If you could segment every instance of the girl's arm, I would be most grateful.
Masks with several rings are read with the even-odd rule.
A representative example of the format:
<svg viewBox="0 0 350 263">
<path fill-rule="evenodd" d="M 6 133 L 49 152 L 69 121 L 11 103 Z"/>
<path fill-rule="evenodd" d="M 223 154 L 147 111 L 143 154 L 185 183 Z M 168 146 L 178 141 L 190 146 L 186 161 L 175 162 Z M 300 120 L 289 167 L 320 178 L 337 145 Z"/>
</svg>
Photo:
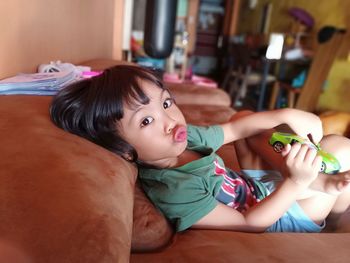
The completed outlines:
<svg viewBox="0 0 350 263">
<path fill-rule="evenodd" d="M 287 124 L 294 132 L 303 137 L 307 138 L 307 134 L 311 133 L 315 142 L 319 142 L 322 137 L 322 124 L 318 116 L 311 113 L 295 109 L 280 109 L 277 110 L 253 113 L 242 117 L 221 125 L 224 132 L 224 144 L 244 138 L 254 135 L 275 127 L 281 124 Z"/>
<path fill-rule="evenodd" d="M 208 214 L 191 227 L 193 228 L 206 229 L 216 229 L 249 232 L 262 232 L 277 221 L 289 208 L 294 203 L 297 198 L 298 194 L 306 188 L 295 183 L 291 179 L 286 179 L 275 191 L 259 203 L 252 207 L 244 213 L 242 213 L 224 204 L 220 203 Z"/>
<path fill-rule="evenodd" d="M 286 169 L 290 175 L 289 178 L 286 178 L 273 193 L 254 206 L 248 209 L 245 213 L 241 213 L 232 208 L 220 203 L 208 214 L 197 222 L 193 227 L 196 228 L 219 229 L 253 232 L 261 232 L 273 224 L 284 214 L 303 191 L 306 190 L 311 183 L 317 177 L 319 169 L 321 165 L 321 157 L 317 156 L 316 150 L 312 149 L 307 146 L 296 143 L 292 146 L 286 147 L 282 154 L 286 156 Z"/>
</svg>

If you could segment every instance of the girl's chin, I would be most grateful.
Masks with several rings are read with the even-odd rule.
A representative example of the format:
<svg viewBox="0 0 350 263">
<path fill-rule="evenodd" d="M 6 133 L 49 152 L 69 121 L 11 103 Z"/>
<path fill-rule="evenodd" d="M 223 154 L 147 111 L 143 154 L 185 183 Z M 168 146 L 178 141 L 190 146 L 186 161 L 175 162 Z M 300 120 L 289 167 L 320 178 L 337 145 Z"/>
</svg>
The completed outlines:
<svg viewBox="0 0 350 263">
<path fill-rule="evenodd" d="M 185 141 L 180 143 L 176 143 L 179 144 L 180 152 L 181 150 L 180 154 L 184 152 L 186 150 L 188 142 L 187 144 L 187 140 Z"/>
</svg>

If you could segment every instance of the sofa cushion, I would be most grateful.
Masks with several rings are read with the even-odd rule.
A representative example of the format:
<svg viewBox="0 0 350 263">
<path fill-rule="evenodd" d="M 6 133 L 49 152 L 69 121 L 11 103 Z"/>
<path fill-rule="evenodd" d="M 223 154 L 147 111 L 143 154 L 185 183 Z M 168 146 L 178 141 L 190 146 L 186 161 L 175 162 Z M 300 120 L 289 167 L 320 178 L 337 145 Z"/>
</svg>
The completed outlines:
<svg viewBox="0 0 350 263">
<path fill-rule="evenodd" d="M 228 231 L 212 230 L 190 230 L 177 235 L 176 240 L 169 248 L 158 253 L 152 253 L 132 254 L 130 262 L 134 263 L 139 262 L 145 263 L 162 262 L 309 262 L 317 263 L 320 262 L 349 262 L 349 252 L 350 234 L 290 233 L 267 233 L 259 234 Z"/>
<path fill-rule="evenodd" d="M 170 243 L 174 234 L 174 230 L 164 216 L 155 207 L 148 198 L 144 192 L 139 182 L 137 182 L 135 186 L 135 195 L 133 221 L 132 249 L 133 252 L 138 252 L 153 251 L 158 250 L 162 248 Z"/>
<path fill-rule="evenodd" d="M 206 126 L 204 125 L 220 124 L 228 121 L 236 111 L 231 108 L 226 106 L 210 105 L 192 105 L 188 104 L 182 105 L 178 105 L 180 109 L 183 113 L 187 122 L 192 124 Z"/>
<path fill-rule="evenodd" d="M 104 149 L 74 135 L 69 134 L 54 126 L 49 119 L 49 105 L 52 97 L 28 96 L 0 96 L 0 136 L 1 140 L 0 163 L 0 201 L 0 241 L 20 250 L 34 262 L 127 262 L 130 256 L 133 203 L 133 189 L 137 170 L 125 161 Z"/>
</svg>

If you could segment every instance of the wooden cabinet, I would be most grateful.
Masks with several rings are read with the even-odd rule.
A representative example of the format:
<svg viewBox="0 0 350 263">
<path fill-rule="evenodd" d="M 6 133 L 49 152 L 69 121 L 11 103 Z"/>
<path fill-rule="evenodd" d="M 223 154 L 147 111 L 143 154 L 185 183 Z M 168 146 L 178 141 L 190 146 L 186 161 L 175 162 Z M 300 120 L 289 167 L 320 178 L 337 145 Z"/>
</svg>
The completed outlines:
<svg viewBox="0 0 350 263">
<path fill-rule="evenodd" d="M 197 12 L 197 21 L 195 31 L 192 27 L 191 34 L 195 34 L 195 44 L 191 46 L 190 52 L 193 56 L 191 62 L 193 66 L 193 71 L 198 74 L 203 75 L 214 75 L 218 68 L 219 61 L 223 40 L 235 35 L 237 28 L 237 23 L 240 5 L 240 0 L 212 1 L 207 1 L 203 0 L 201 1 L 197 1 L 197 10 L 189 9 L 189 17 L 191 17 L 193 12 Z"/>
</svg>

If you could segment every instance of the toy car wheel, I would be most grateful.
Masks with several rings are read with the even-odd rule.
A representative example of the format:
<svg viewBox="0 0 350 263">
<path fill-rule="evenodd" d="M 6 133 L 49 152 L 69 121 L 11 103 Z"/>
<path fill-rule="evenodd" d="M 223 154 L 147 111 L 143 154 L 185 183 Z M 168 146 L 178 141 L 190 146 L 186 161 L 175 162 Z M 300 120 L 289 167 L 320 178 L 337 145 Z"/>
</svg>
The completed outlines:
<svg viewBox="0 0 350 263">
<path fill-rule="evenodd" d="M 326 170 L 326 166 L 325 162 L 322 161 L 321 168 L 320 167 L 320 172 L 325 172 Z"/>
<path fill-rule="evenodd" d="M 282 152 L 283 148 L 284 148 L 284 144 L 278 141 L 273 144 L 273 149 L 276 150 L 274 151 L 278 153 Z"/>
</svg>

